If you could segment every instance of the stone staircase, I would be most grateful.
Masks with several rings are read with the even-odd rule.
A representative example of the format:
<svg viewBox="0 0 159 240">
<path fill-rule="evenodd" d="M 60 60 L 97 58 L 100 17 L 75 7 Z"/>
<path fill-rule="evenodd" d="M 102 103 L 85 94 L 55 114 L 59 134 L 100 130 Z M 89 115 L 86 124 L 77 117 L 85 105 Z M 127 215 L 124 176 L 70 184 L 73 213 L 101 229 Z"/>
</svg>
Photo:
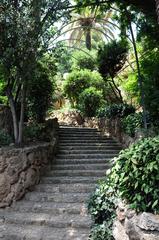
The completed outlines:
<svg viewBox="0 0 159 240">
<path fill-rule="evenodd" d="M 95 129 L 85 128 L 61 127 L 59 130 L 59 149 L 53 165 L 46 175 L 41 178 L 40 184 L 36 186 L 33 192 L 27 193 L 24 199 L 15 203 L 9 208 L 0 210 L 0 239 L 7 240 L 88 240 L 90 229 L 92 223 L 90 217 L 87 213 L 87 203 L 91 192 L 93 191 L 98 180 L 104 177 L 106 171 L 111 165 L 110 160 L 119 153 L 120 147 L 115 141 L 107 137 L 101 137 L 99 132 Z"/>
</svg>

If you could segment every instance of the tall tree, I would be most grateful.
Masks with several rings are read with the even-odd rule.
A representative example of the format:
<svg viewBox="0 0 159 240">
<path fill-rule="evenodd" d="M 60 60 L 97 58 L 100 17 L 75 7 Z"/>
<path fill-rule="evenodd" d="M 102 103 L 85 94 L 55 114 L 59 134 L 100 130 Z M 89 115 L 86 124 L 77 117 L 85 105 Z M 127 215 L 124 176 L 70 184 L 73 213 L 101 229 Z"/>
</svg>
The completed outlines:
<svg viewBox="0 0 159 240">
<path fill-rule="evenodd" d="M 122 96 L 120 90 L 116 84 L 114 79 L 115 77 L 122 68 L 124 65 L 126 61 L 128 51 L 128 47 L 126 42 L 121 41 L 117 42 L 116 41 L 112 41 L 111 43 L 104 45 L 100 46 L 99 50 L 98 51 L 98 63 L 99 71 L 109 87 L 110 87 L 112 93 L 115 97 L 114 99 L 118 102 L 122 102 Z"/>
<path fill-rule="evenodd" d="M 79 42 L 84 38 L 85 44 L 87 49 L 91 51 L 92 45 L 92 39 L 95 38 L 95 40 L 100 41 L 101 39 L 105 39 L 109 41 L 110 39 L 114 39 L 114 36 L 112 28 L 111 21 L 112 11 L 108 11 L 108 12 L 104 14 L 99 11 L 97 6 L 96 8 L 92 10 L 89 6 L 81 10 L 79 14 L 74 14 L 72 18 L 72 23 L 69 24 L 70 38 L 70 43 L 73 44 Z"/>
<path fill-rule="evenodd" d="M 52 24 L 66 13 L 68 13 L 68 8 L 69 4 L 70 4 L 68 0 L 62 1 L 53 1 L 49 0 L 45 1 L 39 0 L 14 0 L 12 1 L 2 0 L 0 4 L 0 63 L 4 70 L 4 76 L 6 83 L 6 92 L 11 110 L 13 119 L 15 144 L 20 144 L 22 141 L 25 104 L 26 97 L 27 87 L 30 81 L 31 81 L 32 75 L 36 67 L 36 63 L 40 53 L 42 40 L 42 36 Z M 18 110 L 20 105 L 20 113 Z"/>
</svg>

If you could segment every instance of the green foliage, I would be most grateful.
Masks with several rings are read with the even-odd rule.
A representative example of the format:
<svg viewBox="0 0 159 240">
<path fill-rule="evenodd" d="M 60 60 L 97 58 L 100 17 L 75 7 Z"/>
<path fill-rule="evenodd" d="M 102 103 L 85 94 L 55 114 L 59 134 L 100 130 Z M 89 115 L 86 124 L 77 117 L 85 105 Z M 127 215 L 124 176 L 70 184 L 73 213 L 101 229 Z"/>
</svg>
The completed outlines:
<svg viewBox="0 0 159 240">
<path fill-rule="evenodd" d="M 125 104 L 113 104 L 111 105 L 110 105 L 104 108 L 99 109 L 98 113 L 98 117 L 102 117 L 113 118 L 118 117 L 122 118 L 127 116 L 130 115 L 130 114 L 135 112 L 135 108 L 131 105 Z"/>
<path fill-rule="evenodd" d="M 119 195 L 122 199 L 126 200 L 131 207 L 139 212 L 145 211 L 155 213 L 159 213 L 159 198 L 158 200 L 159 192 L 159 187 L 158 189 L 159 183 L 159 136 L 154 138 L 149 138 L 143 139 L 137 143 L 132 145 L 131 147 L 127 149 L 122 151 L 117 159 L 115 164 L 109 177 L 109 181 L 110 181 L 114 189 Z"/>
<path fill-rule="evenodd" d="M 70 60 L 72 56 L 72 52 L 71 50 L 67 48 L 67 44 L 66 44 L 62 42 L 58 42 L 54 48 L 52 50 L 54 57 L 56 60 L 57 69 L 59 73 L 63 75 L 64 74 L 71 71 L 71 62 Z"/>
<path fill-rule="evenodd" d="M 138 23 L 140 27 L 140 29 L 137 36 L 138 40 L 139 41 L 141 42 L 143 47 L 145 51 L 148 50 L 152 50 L 157 47 L 158 47 L 159 36 L 159 32 L 158 25 L 157 21 L 150 17 L 145 19 L 145 17 L 141 15 L 139 19 L 138 18 Z"/>
<path fill-rule="evenodd" d="M 89 212 L 92 216 L 96 224 L 97 223 L 101 223 L 106 220 L 108 220 L 111 218 L 111 214 L 113 213 L 115 209 L 116 199 L 112 190 L 109 186 L 107 180 L 103 181 L 100 182 L 100 183 L 93 194 L 92 195 L 89 202 L 88 207 Z"/>
<path fill-rule="evenodd" d="M 141 68 L 143 76 L 144 81 L 144 85 L 145 99 L 146 108 L 154 119 L 158 119 L 159 117 L 159 103 L 158 105 L 159 99 L 159 72 L 158 68 L 159 64 L 159 50 L 155 49 L 152 52 L 151 50 L 151 55 L 146 56 L 141 62 Z"/>
<path fill-rule="evenodd" d="M 94 87 L 89 87 L 82 92 L 79 97 L 79 102 L 77 107 L 79 108 L 84 115 L 88 117 L 92 117 L 96 116 L 96 113 L 98 109 L 101 105 L 102 99 L 102 92 Z"/>
<path fill-rule="evenodd" d="M 35 121 L 39 123 L 44 122 L 48 108 L 49 108 L 52 100 L 52 96 L 55 88 L 55 84 L 51 81 L 49 74 L 49 72 L 47 68 L 43 67 L 41 63 L 40 62 L 37 66 L 37 68 L 35 74 L 32 79 L 32 82 L 29 84 L 28 89 L 28 109 L 29 117 L 30 117 Z"/>
<path fill-rule="evenodd" d="M 72 70 L 79 70 L 83 69 L 81 70 L 87 69 L 92 70 L 90 71 L 96 70 L 97 66 L 96 65 L 96 57 L 95 52 L 91 51 L 90 50 L 87 54 L 88 49 L 86 52 L 79 51 L 75 51 L 72 56 Z"/>
<path fill-rule="evenodd" d="M 113 240 L 112 229 L 113 222 L 116 216 L 115 212 L 117 200 L 112 190 L 109 185 L 108 181 L 106 180 L 101 182 L 100 183 L 93 194 L 92 195 L 89 202 L 88 207 L 89 212 L 92 216 L 95 223 L 91 231 L 90 239 L 93 240 L 101 239 L 102 240 L 106 239 L 109 240 Z"/>
<path fill-rule="evenodd" d="M 91 230 L 91 231 L 90 235 L 89 240 L 114 240 L 114 238 L 112 234 L 112 226 L 113 220 L 116 218 L 112 218 L 114 219 L 111 219 L 111 222 L 109 218 L 109 221 L 105 221 L 101 224 L 95 224 Z"/>
<path fill-rule="evenodd" d="M 127 100 L 132 102 L 136 104 L 137 105 L 139 105 L 140 99 L 139 89 L 138 84 L 138 77 L 136 72 L 132 72 L 132 69 L 130 70 L 126 73 L 126 75 L 125 79 L 122 79 L 123 82 L 121 84 L 122 89 L 123 89 L 126 96 L 126 98 Z"/>
<path fill-rule="evenodd" d="M 127 116 L 123 119 L 122 120 L 122 124 L 124 132 L 130 136 L 133 137 L 135 136 L 135 132 L 139 129 L 143 127 L 143 114 L 141 113 L 133 113 L 135 114 L 131 114 Z"/>
<path fill-rule="evenodd" d="M 80 94 L 87 88 L 91 87 L 95 87 L 98 89 L 102 88 L 104 82 L 101 76 L 98 72 L 91 72 L 90 70 L 86 69 L 85 70 L 81 70 L 79 71 L 75 70 L 70 73 L 64 83 L 63 89 L 65 94 L 70 100 L 73 105 L 79 104 L 78 103 Z"/>
<path fill-rule="evenodd" d="M 7 102 L 7 98 L 5 92 L 6 84 L 4 74 L 4 70 L 0 64 L 0 104 L 6 104 Z"/>
<path fill-rule="evenodd" d="M 102 41 L 103 43 L 103 40 L 108 41 L 108 39 L 114 39 L 114 35 L 113 32 L 112 27 L 110 24 L 110 20 L 112 20 L 112 11 L 110 10 L 102 14 L 101 10 L 99 7 L 95 9 L 95 13 L 93 10 L 92 12 L 92 8 L 88 6 L 87 8 L 87 6 L 84 8 L 77 9 L 78 13 L 73 14 L 73 20 L 70 26 L 69 25 L 70 31 L 70 38 L 69 40 L 70 44 L 74 47 L 76 43 L 82 47 L 85 42 L 85 46 L 88 50 L 92 50 L 92 46 L 96 47 L 96 44 Z"/>
<path fill-rule="evenodd" d="M 127 53 L 128 49 L 127 44 L 125 41 L 121 41 L 117 42 L 115 41 L 113 41 L 105 45 L 102 45 L 99 47 L 97 59 L 98 63 L 99 71 L 103 77 L 103 78 L 107 78 L 109 77 L 114 78 L 115 76 L 118 72 L 123 66 L 126 60 Z"/>
<path fill-rule="evenodd" d="M 5 70 L 5 82 L 7 87 L 6 92 L 9 104 L 12 109 L 12 113 L 17 113 L 13 118 L 14 124 L 14 137 L 16 144 L 20 144 L 22 142 L 24 113 L 24 102 L 27 103 L 26 99 L 28 83 L 32 80 L 33 75 L 36 70 L 36 64 L 39 57 L 48 50 L 48 46 L 52 45 L 50 42 L 50 36 L 47 35 L 48 29 L 61 17 L 66 20 L 66 15 L 68 16 L 69 11 L 68 7 L 70 4 L 68 0 L 61 1 L 59 7 L 59 1 L 52 2 L 49 0 L 45 1 L 33 0 L 13 1 L 1 0 L 0 7 L 0 65 L 2 65 Z M 21 109 L 21 116 L 19 120 L 18 111 L 19 106 Z M 53 33 L 51 37 L 53 39 Z"/>
<path fill-rule="evenodd" d="M 41 136 L 42 134 L 42 130 L 44 129 L 44 125 L 42 124 L 36 124 L 38 123 L 34 124 L 36 123 L 32 124 L 34 123 L 30 124 L 27 126 L 25 126 L 24 131 L 24 136 L 26 141 L 33 141 L 42 140 Z"/>
<path fill-rule="evenodd" d="M 12 143 L 12 139 L 10 135 L 5 132 L 4 130 L 0 130 L 0 148 L 1 146 L 10 145 L 8 144 Z"/>
</svg>

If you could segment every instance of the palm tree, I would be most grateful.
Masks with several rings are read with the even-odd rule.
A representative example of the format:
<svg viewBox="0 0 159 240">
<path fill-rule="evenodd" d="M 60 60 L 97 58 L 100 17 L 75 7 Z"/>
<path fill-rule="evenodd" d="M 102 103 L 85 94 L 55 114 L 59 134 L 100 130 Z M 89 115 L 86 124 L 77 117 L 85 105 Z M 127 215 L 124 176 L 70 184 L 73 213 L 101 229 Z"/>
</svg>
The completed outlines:
<svg viewBox="0 0 159 240">
<path fill-rule="evenodd" d="M 85 44 L 87 49 L 91 51 L 92 45 L 92 39 L 95 39 L 95 41 L 99 41 L 102 39 L 110 40 L 114 39 L 113 30 L 114 27 L 111 22 L 110 19 L 112 15 L 112 11 L 108 11 L 106 15 L 101 14 L 97 8 L 93 13 L 91 9 L 87 7 L 87 8 L 80 13 L 82 14 L 75 14 L 72 21 L 69 25 L 70 36 L 69 39 L 70 45 L 80 42 L 84 37 Z"/>
</svg>

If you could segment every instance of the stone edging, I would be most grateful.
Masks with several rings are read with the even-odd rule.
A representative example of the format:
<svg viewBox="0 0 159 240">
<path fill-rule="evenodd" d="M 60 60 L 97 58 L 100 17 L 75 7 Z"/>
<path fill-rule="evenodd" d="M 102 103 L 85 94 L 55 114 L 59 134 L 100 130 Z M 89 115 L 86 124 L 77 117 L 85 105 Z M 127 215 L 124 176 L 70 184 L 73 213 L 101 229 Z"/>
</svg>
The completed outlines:
<svg viewBox="0 0 159 240">
<path fill-rule="evenodd" d="M 137 214 L 132 210 L 123 205 L 119 205 L 117 211 L 117 218 L 115 222 L 114 221 L 113 231 L 113 235 L 115 240 L 158 240 L 159 238 L 159 215 L 155 215 L 150 213 L 145 212 L 138 214 Z"/>
<path fill-rule="evenodd" d="M 39 183 L 40 176 L 45 170 L 48 166 L 53 157 L 55 149 L 56 143 L 56 139 L 53 139 L 53 141 L 49 143 L 40 143 L 35 145 L 22 148 L 12 148 L 14 147 L 4 148 L 0 149 L 0 207 L 5 207 L 10 205 L 14 201 L 18 200 L 24 196 L 27 191 L 31 189 L 34 185 Z"/>
</svg>

